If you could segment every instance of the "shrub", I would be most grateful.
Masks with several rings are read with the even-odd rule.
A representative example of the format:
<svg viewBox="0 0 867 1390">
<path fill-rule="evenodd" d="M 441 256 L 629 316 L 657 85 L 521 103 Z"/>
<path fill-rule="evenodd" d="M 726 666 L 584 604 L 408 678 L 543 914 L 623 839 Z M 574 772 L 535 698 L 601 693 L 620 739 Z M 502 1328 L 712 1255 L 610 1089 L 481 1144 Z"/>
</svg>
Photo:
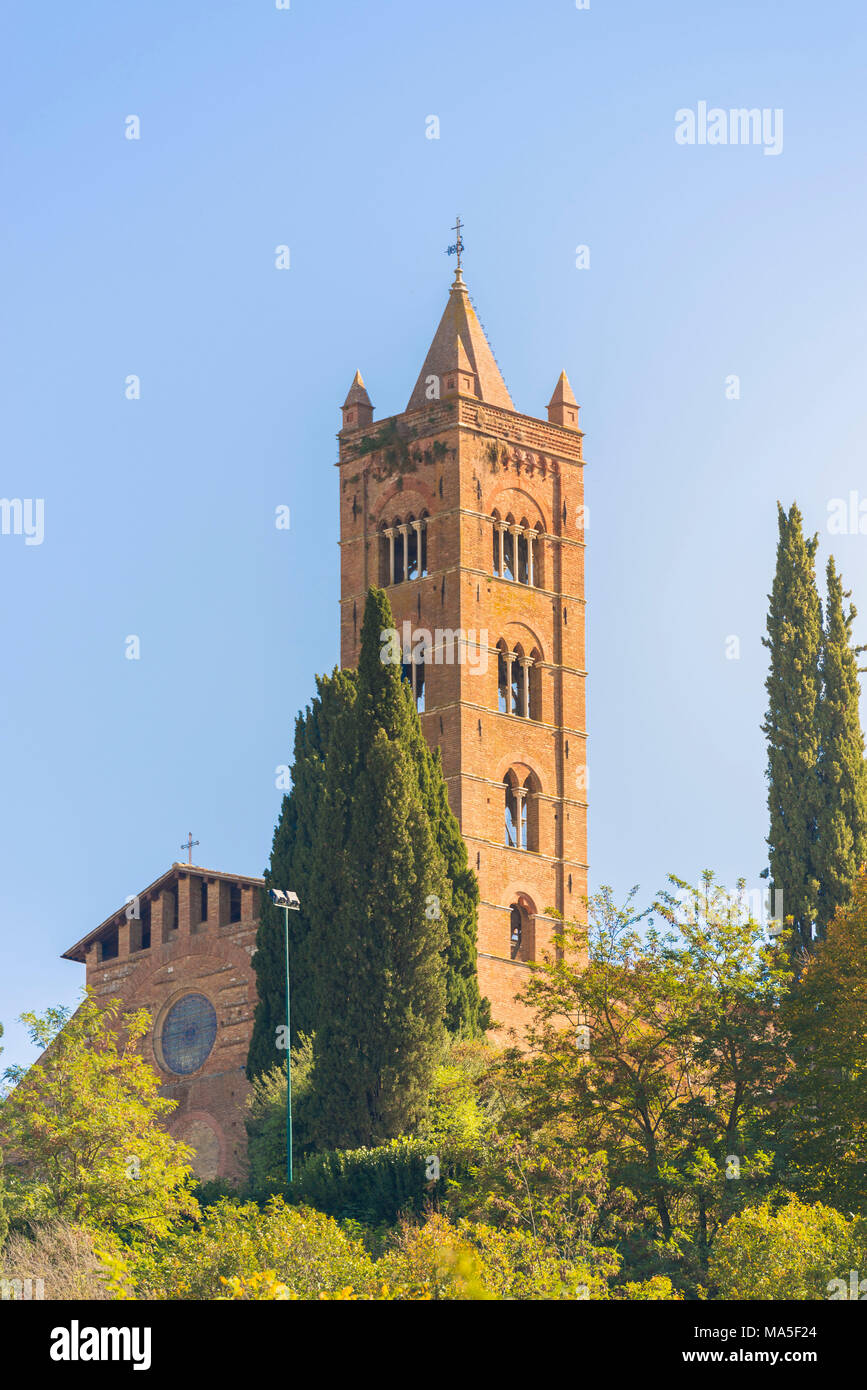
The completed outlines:
<svg viewBox="0 0 867 1390">
<path fill-rule="evenodd" d="M 717 1296 L 723 1299 L 762 1300 L 819 1300 L 829 1298 L 834 1291 L 832 1280 L 841 1279 L 848 1283 L 850 1269 L 867 1278 L 867 1224 L 862 1220 L 849 1221 L 843 1214 L 820 1203 L 805 1205 L 792 1196 L 785 1206 L 773 1212 L 768 1202 L 746 1210 L 731 1219 L 716 1236 L 709 1265 L 710 1276 Z"/>
<path fill-rule="evenodd" d="M 300 1170 L 291 1194 L 291 1201 L 305 1203 L 341 1219 L 351 1219 L 372 1227 L 394 1223 L 402 1212 L 419 1212 L 438 1189 L 438 1182 L 427 1179 L 428 1157 L 436 1156 L 440 1164 L 440 1182 L 453 1175 L 454 1168 L 445 1155 L 431 1155 L 429 1144 L 417 1139 L 404 1137 L 374 1148 L 330 1151 L 310 1157 Z"/>
<path fill-rule="evenodd" d="M 289 1298 L 314 1299 L 350 1287 L 364 1296 L 376 1288 L 376 1268 L 359 1241 L 342 1230 L 336 1221 L 321 1212 L 287 1206 L 280 1197 L 274 1197 L 264 1209 L 255 1204 L 221 1200 L 203 1212 L 202 1219 L 153 1246 L 130 1247 L 127 1253 L 131 1283 L 138 1298 L 207 1300 L 227 1297 L 225 1280 L 248 1280 L 254 1275 L 272 1274 L 274 1282 L 286 1285 Z"/>
<path fill-rule="evenodd" d="M 106 1300 L 113 1297 L 105 1281 L 105 1270 L 92 1232 L 71 1224 L 61 1219 L 56 1219 L 35 1227 L 29 1233 L 17 1232 L 10 1235 L 0 1255 L 0 1277 L 7 1281 L 43 1280 L 42 1297 L 53 1300 Z"/>
</svg>

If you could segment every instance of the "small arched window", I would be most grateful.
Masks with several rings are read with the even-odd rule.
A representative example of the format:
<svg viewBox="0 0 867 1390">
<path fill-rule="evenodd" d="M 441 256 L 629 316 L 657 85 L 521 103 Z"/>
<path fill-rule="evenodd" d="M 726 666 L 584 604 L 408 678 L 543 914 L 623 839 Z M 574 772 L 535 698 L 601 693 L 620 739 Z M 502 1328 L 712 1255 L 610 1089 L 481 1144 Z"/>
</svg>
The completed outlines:
<svg viewBox="0 0 867 1390">
<path fill-rule="evenodd" d="M 535 920 L 523 902 L 519 901 L 512 904 L 510 911 L 510 954 L 512 960 L 530 961 L 535 958 Z"/>
</svg>

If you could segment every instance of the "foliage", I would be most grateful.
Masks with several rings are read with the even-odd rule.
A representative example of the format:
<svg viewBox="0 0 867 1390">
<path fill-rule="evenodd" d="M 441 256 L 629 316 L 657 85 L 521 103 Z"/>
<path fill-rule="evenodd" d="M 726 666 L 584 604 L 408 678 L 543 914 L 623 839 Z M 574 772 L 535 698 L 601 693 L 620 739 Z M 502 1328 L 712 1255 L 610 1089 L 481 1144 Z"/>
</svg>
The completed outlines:
<svg viewBox="0 0 867 1390">
<path fill-rule="evenodd" d="M 438 1190 L 437 1182 L 427 1177 L 430 1148 L 422 1141 L 403 1136 L 376 1148 L 353 1150 L 334 1150 L 311 1156 L 298 1173 L 292 1188 L 290 1200 L 309 1205 L 343 1220 L 350 1219 L 374 1228 L 395 1222 L 402 1211 L 420 1211 Z M 438 1157 L 442 1182 L 455 1171 L 443 1155 Z"/>
<path fill-rule="evenodd" d="M 850 1221 L 839 1212 L 818 1203 L 810 1207 L 794 1196 L 775 1212 L 768 1203 L 743 1211 L 728 1222 L 716 1240 L 710 1264 L 710 1273 L 718 1298 L 745 1300 L 826 1300 L 834 1290 L 828 1286 L 834 1278 L 843 1280 L 848 1289 L 850 1270 L 867 1270 L 867 1225 L 862 1220 Z"/>
<path fill-rule="evenodd" d="M 476 963 L 478 887 L 456 819 L 450 808 L 439 755 L 430 751 L 400 666 L 382 660 L 380 634 L 394 624 L 384 592 L 371 589 L 367 599 L 358 672 L 342 671 L 317 679 L 318 696 L 296 722 L 291 792 L 284 799 L 265 885 L 293 889 L 301 900 L 301 911 L 289 913 L 292 1043 L 322 1027 L 356 1039 L 352 1047 L 327 1052 L 325 1035 L 315 1045 L 318 1062 L 314 1089 L 321 1101 L 319 1119 L 308 1113 L 321 1145 L 365 1143 L 388 1137 L 420 1117 L 419 1090 L 424 1088 L 444 1025 L 454 1036 L 477 1037 L 490 1025 L 490 1005 L 479 997 Z M 284 919 L 265 894 L 254 959 L 259 997 L 247 1067 L 250 1079 L 271 1071 L 286 1021 Z M 357 1069 L 359 1054 L 387 1055 L 401 1027 L 418 1075 L 397 1105 L 394 1081 L 373 1061 L 363 1085 L 359 1074 L 344 1082 L 343 1068 Z M 378 995 L 383 1001 L 371 1010 L 367 1002 Z M 400 1011 L 393 1004 L 407 995 Z"/>
<path fill-rule="evenodd" d="M 252 959 L 257 983 L 257 1004 L 247 1066 L 249 1079 L 269 1071 L 286 1056 L 277 1049 L 286 1022 L 285 925 L 284 916 L 288 916 L 291 983 L 291 1045 L 314 1030 L 317 1016 L 316 979 L 322 936 L 314 927 L 319 879 L 326 866 L 327 849 L 317 837 L 318 816 L 324 789 L 326 756 L 336 724 L 351 709 L 355 698 L 356 672 L 336 670 L 331 676 L 316 677 L 317 693 L 310 706 L 296 717 L 291 790 L 283 799 L 262 894 L 256 953 Z M 273 887 L 297 892 L 301 908 L 287 912 L 272 903 L 267 891 Z"/>
<path fill-rule="evenodd" d="M 770 670 L 766 681 L 769 703 L 763 727 L 768 743 L 769 863 L 774 887 L 784 894 L 786 916 L 793 919 L 792 951 L 797 958 L 810 949 L 818 904 L 819 882 L 816 845 L 820 800 L 818 776 L 821 624 L 820 604 L 815 581 L 814 567 L 817 539 L 803 537 L 801 513 L 794 503 L 787 514 L 778 503 L 779 536 L 776 567 L 767 622 L 767 637 L 762 639 L 770 654 Z"/>
<path fill-rule="evenodd" d="M 827 601 L 821 653 L 821 696 L 819 708 L 820 748 L 818 766 L 820 801 L 817 823 L 816 872 L 819 883 L 816 933 L 823 938 L 837 910 L 849 900 L 853 881 L 867 858 L 867 775 L 859 711 L 860 688 L 856 656 L 865 648 L 852 646 L 852 624 L 857 612 L 852 604 L 845 612 L 843 598 L 848 598 L 831 557 L 827 567 Z"/>
<path fill-rule="evenodd" d="M 286 1180 L 287 1153 L 286 1097 L 287 1093 L 285 1062 L 254 1078 L 252 1091 L 248 1099 L 245 1123 L 248 1136 L 248 1172 L 250 1189 L 254 1192 L 263 1192 L 283 1188 Z M 312 1066 L 312 1037 L 300 1034 L 298 1044 L 292 1048 L 290 1058 L 292 1086 L 293 1166 L 298 1167 L 303 1159 L 313 1151 L 310 1114 L 312 1101 L 310 1078 Z"/>
<path fill-rule="evenodd" d="M 273 1197 L 264 1209 L 254 1203 L 222 1201 L 207 1209 L 199 1221 L 175 1230 L 171 1236 L 148 1245 L 140 1243 L 127 1250 L 127 1276 L 138 1298 L 206 1300 L 224 1296 L 224 1280 L 243 1279 L 268 1271 L 273 1279 L 285 1285 L 290 1296 L 308 1299 L 350 1287 L 365 1296 L 377 1289 L 376 1268 L 359 1240 L 345 1233 L 331 1217 L 309 1209 L 288 1207 L 280 1197 Z"/>
<path fill-rule="evenodd" d="M 864 1159 L 867 1152 L 867 1082 L 867 875 L 863 871 L 856 879 L 850 902 L 830 923 L 825 940 L 819 942 L 785 1011 L 792 1036 L 793 1071 L 782 1091 L 776 1122 L 781 1164 L 786 1185 L 808 1200 L 818 1199 L 867 1216 L 867 1170 Z"/>
<path fill-rule="evenodd" d="M 590 900 L 588 929 L 565 923 L 556 956 L 535 965 L 522 998 L 535 1010 L 528 1034 L 529 1053 L 511 1050 L 503 1064 L 514 1093 L 509 1118 L 515 1133 L 534 1146 L 552 1126 L 571 1126 L 589 1151 L 606 1153 L 612 1190 L 631 1192 L 638 1203 L 632 1219 L 645 1225 L 647 1237 L 673 1250 L 685 1235 L 703 1267 L 716 1230 L 765 1181 L 771 1161 L 756 1137 L 788 1062 L 779 1006 L 791 979 L 783 946 L 767 944 L 739 898 L 726 894 L 707 873 L 699 890 L 672 879 L 681 896 L 664 895 L 656 908 L 668 926 L 663 932 L 651 922 L 643 937 L 635 930 L 639 920 L 630 903 L 617 909 L 607 888 Z M 731 1178 L 733 1156 L 738 1177 Z"/>
<path fill-rule="evenodd" d="M 428 1152 L 470 1155 L 493 1127 L 499 1108 L 489 1094 L 485 1095 L 486 1076 L 496 1053 L 481 1040 L 451 1039 L 435 1072 L 425 1114 L 414 1133 L 426 1144 Z"/>
<path fill-rule="evenodd" d="M 327 944 L 318 961 L 319 1016 L 313 1046 L 314 1127 L 319 1148 L 355 1148 L 384 1142 L 410 1128 L 421 1116 L 444 1035 L 446 927 L 441 915 L 429 910 L 446 895 L 444 869 L 424 802 L 412 749 L 411 728 L 418 718 L 398 665 L 380 660 L 380 632 L 394 626 L 388 601 L 382 590 L 369 590 L 363 623 L 356 703 L 329 746 L 320 835 L 329 848 L 327 882 L 318 912 L 327 927 Z"/>
<path fill-rule="evenodd" d="M 91 1231 L 58 1218 L 35 1224 L 25 1232 L 17 1231 L 10 1235 L 0 1254 L 0 1277 L 9 1281 L 43 1280 L 42 1296 L 49 1300 L 105 1300 L 118 1296 L 107 1281 L 104 1251 L 116 1251 L 116 1245 L 103 1233 L 98 1237 Z"/>
<path fill-rule="evenodd" d="M 16 1073 L 17 1087 L 0 1105 L 0 1140 L 15 1162 L 9 1178 L 10 1201 L 17 1216 L 59 1216 L 75 1224 L 117 1229 L 138 1228 L 153 1233 L 164 1232 L 175 1217 L 197 1210 L 191 1194 L 191 1148 L 172 1139 L 159 1122 L 176 1104 L 160 1095 L 160 1079 L 140 1054 L 141 1041 L 151 1024 L 146 1009 L 121 1015 L 117 999 L 102 1006 L 89 994 L 70 1018 L 66 1010 L 49 1010 L 42 1018 L 30 1012 L 22 1016 L 33 1042 L 45 1050 L 26 1074 Z"/>
</svg>

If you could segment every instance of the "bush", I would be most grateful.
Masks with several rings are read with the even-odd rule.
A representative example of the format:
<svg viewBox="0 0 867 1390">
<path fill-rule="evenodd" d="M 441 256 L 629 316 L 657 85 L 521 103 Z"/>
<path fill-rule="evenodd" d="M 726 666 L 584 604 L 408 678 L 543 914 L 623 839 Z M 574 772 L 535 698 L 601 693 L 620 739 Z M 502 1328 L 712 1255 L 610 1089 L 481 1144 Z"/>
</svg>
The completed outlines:
<svg viewBox="0 0 867 1390">
<path fill-rule="evenodd" d="M 261 1193 L 284 1189 L 286 1182 L 286 1107 L 287 1091 L 285 1063 L 278 1063 L 270 1071 L 254 1077 L 245 1124 L 248 1136 L 249 1185 L 252 1192 Z M 293 1142 L 293 1160 L 297 1164 L 312 1152 L 311 1123 L 311 1107 L 313 1103 L 310 1081 L 312 1062 L 312 1037 L 302 1034 L 291 1052 Z"/>
<path fill-rule="evenodd" d="M 744 1211 L 729 1220 L 716 1237 L 708 1267 L 717 1297 L 736 1300 L 823 1300 L 834 1294 L 833 1280 L 842 1279 L 848 1289 L 849 1271 L 854 1269 L 867 1278 L 867 1222 L 847 1219 L 842 1213 L 821 1204 L 807 1205 L 792 1196 L 785 1206 L 773 1212 L 768 1202 Z"/>
<path fill-rule="evenodd" d="M 443 1155 L 432 1155 L 429 1145 L 422 1140 L 404 1137 L 374 1148 L 351 1150 L 335 1150 L 313 1156 L 306 1161 L 293 1184 L 290 1200 L 304 1203 L 344 1220 L 350 1219 L 371 1227 L 393 1224 L 403 1212 L 420 1212 L 428 1200 L 435 1195 L 446 1178 L 454 1175 L 455 1166 Z M 427 1178 L 428 1157 L 437 1157 L 440 1164 L 440 1183 Z"/>
<path fill-rule="evenodd" d="M 263 1209 L 256 1204 L 223 1200 L 208 1208 L 197 1222 L 152 1246 L 130 1247 L 127 1253 L 128 1278 L 137 1299 L 208 1300 L 227 1297 L 227 1282 L 235 1278 L 246 1281 L 267 1271 L 273 1283 L 286 1285 L 286 1297 L 313 1299 L 349 1288 L 365 1297 L 377 1289 L 375 1266 L 359 1241 L 345 1233 L 331 1217 L 309 1209 L 289 1207 L 277 1196 Z"/>
<path fill-rule="evenodd" d="M 28 1234 L 17 1232 L 10 1235 L 0 1255 L 0 1277 L 7 1281 L 43 1280 L 42 1298 L 53 1300 L 106 1300 L 113 1297 L 105 1281 L 105 1270 L 92 1233 L 60 1219 L 56 1219 L 35 1227 Z"/>
</svg>

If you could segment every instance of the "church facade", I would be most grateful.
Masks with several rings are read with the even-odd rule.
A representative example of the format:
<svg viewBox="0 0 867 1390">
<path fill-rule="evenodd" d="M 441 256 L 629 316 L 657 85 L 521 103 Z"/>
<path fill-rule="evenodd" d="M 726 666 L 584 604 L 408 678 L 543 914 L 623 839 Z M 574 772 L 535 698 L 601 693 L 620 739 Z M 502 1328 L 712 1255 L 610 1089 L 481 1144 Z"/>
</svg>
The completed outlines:
<svg viewBox="0 0 867 1390">
<path fill-rule="evenodd" d="M 176 864 L 64 953 L 64 957 L 86 965 L 86 983 L 98 999 L 119 999 L 125 1012 L 146 1007 L 153 1023 L 143 1041 L 142 1054 L 161 1077 L 163 1094 L 179 1103 L 165 1122 L 170 1132 L 195 1148 L 195 1168 L 200 1178 L 241 1178 L 247 1161 L 244 1104 L 249 1088 L 245 1070 L 257 996 L 253 961 L 263 880 L 211 871 L 188 864 Z"/>
<path fill-rule="evenodd" d="M 344 402 L 339 444 L 341 665 L 356 665 L 366 593 L 372 583 L 386 588 L 394 616 L 397 647 L 430 746 L 440 749 L 450 798 L 480 884 L 478 963 L 481 993 L 489 998 L 500 1037 L 524 1022 L 516 995 L 527 980 L 528 963 L 551 945 L 558 919 L 578 915 L 587 886 L 587 774 L 586 767 L 583 456 L 578 406 L 563 372 L 542 419 L 516 412 L 458 269 L 438 328 L 405 411 L 378 421 L 358 373 Z M 178 1106 L 167 1122 L 171 1133 L 194 1146 L 199 1177 L 242 1177 L 246 1154 L 244 1103 L 249 1091 L 245 1068 L 257 999 L 253 966 L 262 880 L 177 863 L 63 954 L 86 966 L 87 983 L 98 998 L 119 998 L 124 1009 L 147 1008 L 153 1020 L 143 1051 Z"/>
</svg>

